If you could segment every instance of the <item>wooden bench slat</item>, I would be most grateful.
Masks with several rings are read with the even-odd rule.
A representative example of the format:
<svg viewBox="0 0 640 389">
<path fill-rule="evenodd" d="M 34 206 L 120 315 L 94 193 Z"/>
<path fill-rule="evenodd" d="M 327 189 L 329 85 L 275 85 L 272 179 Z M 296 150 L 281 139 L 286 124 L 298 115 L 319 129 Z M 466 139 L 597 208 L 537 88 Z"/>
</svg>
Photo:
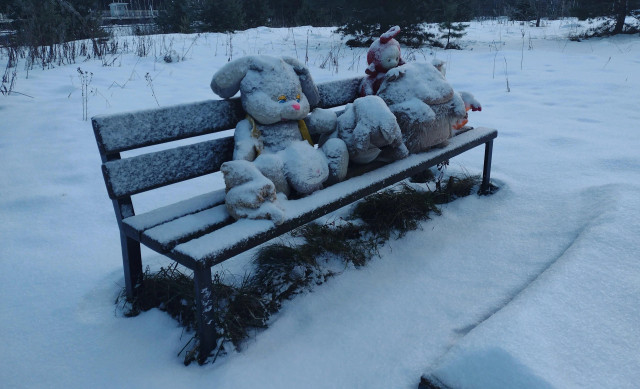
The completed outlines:
<svg viewBox="0 0 640 389">
<path fill-rule="evenodd" d="M 111 199 L 116 199 L 164 186 L 218 171 L 223 162 L 232 159 L 234 143 L 232 137 L 227 137 L 161 151 L 141 155 L 125 159 L 110 161 L 103 164 L 103 172 L 108 192 Z"/>
<path fill-rule="evenodd" d="M 177 244 L 185 242 L 203 235 L 234 221 L 227 211 L 226 206 L 223 204 L 202 211 L 187 215 L 157 226 L 147 230 L 142 233 L 142 242 L 153 249 L 160 252 L 166 252 L 173 248 Z"/>
<path fill-rule="evenodd" d="M 320 97 L 320 101 L 317 107 L 324 108 L 329 108 L 341 106 L 353 102 L 359 95 L 360 85 L 363 77 L 354 77 L 356 78 L 338 80 L 319 84 L 317 85 Z"/>
<path fill-rule="evenodd" d="M 126 230 L 127 234 L 135 238 L 140 239 L 141 234 L 146 230 L 171 221 L 187 215 L 211 208 L 224 203 L 225 195 L 225 189 L 211 192 L 197 196 L 144 213 L 123 219 L 123 226 Z"/>
<path fill-rule="evenodd" d="M 157 144 L 226 130 L 235 128 L 237 122 L 245 116 L 240 100 L 237 98 L 228 100 L 210 100 L 202 102 L 177 105 L 168 107 L 130 112 L 110 115 L 100 115 L 92 118 L 92 122 L 96 139 L 102 155 L 111 154 Z"/>
<path fill-rule="evenodd" d="M 235 128 L 236 124 L 246 115 L 238 98 L 226 100 L 210 100 L 202 102 L 183 104 L 167 107 L 107 115 L 99 115 L 92 118 L 92 122 L 96 138 L 101 154 L 105 155 L 216 132 Z M 325 108 L 339 106 L 352 102 L 358 95 L 362 76 L 346 80 L 340 80 L 318 84 L 321 99 L 318 107 Z"/>
<path fill-rule="evenodd" d="M 262 220 L 241 220 L 198 238 L 176 246 L 168 255 L 179 261 L 194 261 L 204 267 L 211 266 L 265 242 L 286 232 L 377 191 L 391 185 L 474 147 L 490 141 L 498 136 L 496 129 L 477 128 L 450 139 L 449 145 L 443 148 L 412 155 L 404 159 L 382 166 L 375 170 L 339 183 L 312 194 L 300 200 L 284 201 L 282 205 L 285 209 L 286 220 L 282 225 L 276 226 L 270 221 Z"/>
</svg>

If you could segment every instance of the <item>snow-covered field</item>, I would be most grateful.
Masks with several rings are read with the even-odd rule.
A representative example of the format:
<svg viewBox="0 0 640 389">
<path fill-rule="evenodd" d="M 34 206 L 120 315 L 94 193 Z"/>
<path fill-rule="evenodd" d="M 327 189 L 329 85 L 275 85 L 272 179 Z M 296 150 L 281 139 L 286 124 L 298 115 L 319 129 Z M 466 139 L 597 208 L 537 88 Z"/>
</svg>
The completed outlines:
<svg viewBox="0 0 640 389">
<path fill-rule="evenodd" d="M 229 38 L 220 34 L 156 37 L 149 57 L 139 58 L 133 52 L 112 58 L 114 66 L 103 67 L 99 59 L 27 73 L 20 64 L 14 95 L 0 97 L 0 383 L 5 388 L 416 388 L 421 375 L 429 375 L 455 388 L 635 388 L 640 380 L 640 40 L 637 35 L 572 42 L 566 36 L 583 28 L 568 20 L 549 22 L 543 28 L 488 22 L 471 24 L 462 51 L 403 50 L 408 60 L 429 61 L 435 57 L 448 61 L 448 79 L 456 89 L 472 91 L 483 104 L 483 112 L 471 114 L 471 125 L 498 128 L 493 157 L 493 179 L 501 189 L 491 197 L 470 196 L 445 206 L 442 215 L 424 223 L 422 228 L 384 246 L 379 257 L 362 269 L 348 269 L 322 286 L 287 303 L 266 330 L 247 341 L 242 351 L 228 354 L 213 365 L 185 367 L 177 354 L 189 338 L 168 315 L 154 309 L 135 318 L 124 318 L 114 302 L 123 284 L 118 230 L 100 171 L 100 161 L 90 123 L 82 120 L 82 93 L 77 68 L 93 73 L 88 96 L 88 116 L 212 99 L 209 82 L 215 70 L 227 62 L 231 45 L 234 58 L 249 54 L 291 55 L 304 61 L 307 49 L 312 74 L 318 82 L 364 74 L 366 49 L 350 50 L 328 28 L 252 29 Z M 144 198 L 145 203 L 159 204 L 202 191 L 220 180 L 216 175 L 174 188 L 159 198 Z M 481 148 L 453 159 L 450 171 L 482 171 Z M 220 270 L 241 275 L 250 254 L 228 261 Z M 170 48 L 187 58 L 173 64 L 154 59 Z M 166 263 L 160 255 L 144 250 L 143 263 L 156 267 Z"/>
</svg>

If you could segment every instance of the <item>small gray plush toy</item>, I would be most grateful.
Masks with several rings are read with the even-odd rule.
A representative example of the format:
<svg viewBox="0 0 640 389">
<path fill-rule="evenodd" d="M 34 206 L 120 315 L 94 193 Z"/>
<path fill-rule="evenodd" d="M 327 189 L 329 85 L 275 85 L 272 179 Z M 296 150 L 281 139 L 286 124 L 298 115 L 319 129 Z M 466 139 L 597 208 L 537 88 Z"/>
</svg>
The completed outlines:
<svg viewBox="0 0 640 389">
<path fill-rule="evenodd" d="M 319 94 L 307 67 L 293 58 L 277 58 L 266 56 L 247 56 L 228 63 L 215 73 L 211 82 L 211 89 L 222 98 L 230 98 L 240 91 L 242 105 L 248 117 L 237 124 L 234 136 L 235 143 L 233 161 L 226 162 L 221 166 L 227 188 L 226 205 L 229 212 L 234 218 L 272 219 L 277 225 L 284 220 L 284 211 L 277 205 L 276 192 L 289 196 L 292 191 L 305 196 L 321 188 L 328 180 L 335 182 L 342 180 L 346 175 L 348 163 L 348 152 L 345 142 L 336 138 L 331 139 L 318 148 L 314 147 L 309 134 L 335 130 L 328 126 L 307 127 L 307 123 L 314 123 L 307 116 L 312 105 L 318 104 Z"/>
<path fill-rule="evenodd" d="M 387 162 L 404 158 L 408 156 L 409 152 L 403 141 L 402 133 L 394 115 L 380 97 L 372 95 L 359 98 L 352 103 L 347 104 L 343 112 L 338 117 L 334 111 L 316 108 L 307 120 L 315 126 L 324 128 L 323 135 L 320 139 L 320 145 L 326 140 L 336 137 L 344 141 L 348 149 L 350 163 L 365 164 L 377 159 Z M 336 130 L 331 132 L 332 127 Z"/>
</svg>

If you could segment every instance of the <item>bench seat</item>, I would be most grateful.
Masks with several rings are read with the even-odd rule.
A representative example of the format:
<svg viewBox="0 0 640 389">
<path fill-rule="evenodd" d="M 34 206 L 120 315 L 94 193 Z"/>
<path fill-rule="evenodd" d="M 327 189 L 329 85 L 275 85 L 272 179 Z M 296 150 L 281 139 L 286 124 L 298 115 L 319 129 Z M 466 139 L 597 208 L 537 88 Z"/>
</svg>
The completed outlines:
<svg viewBox="0 0 640 389">
<path fill-rule="evenodd" d="M 485 128 L 476 128 L 450 139 L 448 146 L 409 156 L 405 159 L 393 162 L 329 187 L 298 200 L 279 200 L 285 211 L 285 219 L 282 225 L 276 226 L 271 221 L 259 220 L 246 220 L 234 221 L 229 215 L 224 205 L 224 189 L 199 196 L 152 211 L 124 219 L 125 230 L 128 235 L 158 252 L 162 253 L 192 269 L 196 267 L 210 267 L 240 253 L 337 209 L 448 159 L 453 156 L 494 139 L 497 135 L 497 130 Z"/>
</svg>

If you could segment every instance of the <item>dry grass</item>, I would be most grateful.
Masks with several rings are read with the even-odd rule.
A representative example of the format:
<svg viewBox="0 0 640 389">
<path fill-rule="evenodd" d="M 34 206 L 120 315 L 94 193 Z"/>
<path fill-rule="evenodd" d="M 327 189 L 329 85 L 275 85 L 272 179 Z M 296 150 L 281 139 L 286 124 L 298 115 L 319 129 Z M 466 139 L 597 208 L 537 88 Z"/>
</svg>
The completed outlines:
<svg viewBox="0 0 640 389">
<path fill-rule="evenodd" d="M 380 246 L 393 236 L 397 238 L 412 230 L 419 228 L 422 221 L 429 219 L 432 214 L 440 215 L 439 205 L 471 194 L 480 181 L 478 176 L 449 177 L 433 192 L 424 184 L 404 184 L 371 195 L 356 204 L 353 208 L 349 219 L 327 224 L 310 223 L 292 232 L 290 241 L 267 245 L 258 250 L 254 258 L 255 272 L 246 276 L 239 282 L 226 282 L 219 273 L 214 276 L 212 288 L 215 297 L 213 302 L 214 320 L 218 335 L 222 339 L 216 352 L 216 356 L 224 353 L 225 344 L 231 343 L 238 350 L 251 333 L 267 326 L 269 318 L 281 308 L 283 302 L 324 282 L 336 274 L 325 265 L 328 259 L 343 261 L 344 265 L 358 267 L 363 266 L 376 255 Z M 180 271 L 177 264 L 153 273 L 145 271 L 141 293 L 132 301 L 128 302 L 127 316 L 135 316 L 141 312 L 156 307 L 167 312 L 189 331 L 196 327 L 194 293 L 192 277 Z M 197 359 L 197 348 L 193 347 L 185 353 L 185 364 Z M 433 175 L 424 174 L 414 180 L 434 180 Z"/>
</svg>

